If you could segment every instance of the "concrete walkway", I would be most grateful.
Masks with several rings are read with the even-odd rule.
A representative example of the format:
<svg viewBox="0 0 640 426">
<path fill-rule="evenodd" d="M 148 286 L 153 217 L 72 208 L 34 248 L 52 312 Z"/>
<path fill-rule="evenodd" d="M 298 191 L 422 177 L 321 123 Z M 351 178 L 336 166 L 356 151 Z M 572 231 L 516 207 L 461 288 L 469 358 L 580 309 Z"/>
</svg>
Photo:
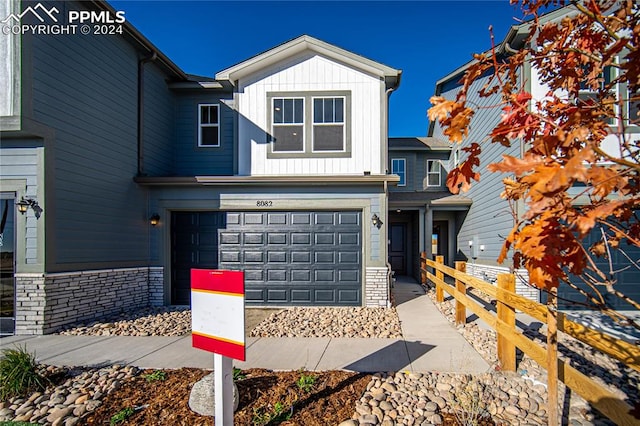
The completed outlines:
<svg viewBox="0 0 640 426">
<path fill-rule="evenodd" d="M 234 361 L 234 365 L 243 369 L 256 367 L 277 370 L 294 370 L 302 368 L 310 370 L 325 370 L 342 369 L 362 372 L 395 371 L 405 370 L 415 372 L 438 371 L 480 373 L 488 370 L 489 366 L 444 317 L 437 309 L 419 285 L 408 280 L 399 280 L 393 289 L 403 334 L 403 339 L 323 338 L 247 338 L 247 362 Z M 38 360 L 48 364 L 74 366 L 97 366 L 115 364 L 126 364 L 146 368 L 178 368 L 182 367 L 213 368 L 213 354 L 191 347 L 191 336 L 176 337 L 80 336 L 47 335 L 43 336 L 11 336 L 0 339 L 1 348 L 24 344 L 30 352 L 35 352 Z"/>
</svg>

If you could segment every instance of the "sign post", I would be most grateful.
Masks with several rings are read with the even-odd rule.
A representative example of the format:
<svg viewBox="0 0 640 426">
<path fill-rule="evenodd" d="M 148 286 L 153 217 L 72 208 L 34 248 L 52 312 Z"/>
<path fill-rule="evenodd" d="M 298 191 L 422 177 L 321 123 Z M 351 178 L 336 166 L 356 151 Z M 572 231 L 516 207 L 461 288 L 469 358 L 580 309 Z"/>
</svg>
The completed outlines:
<svg viewBox="0 0 640 426">
<path fill-rule="evenodd" d="M 215 424 L 223 426 L 233 425 L 233 386 L 232 359 L 245 360 L 244 303 L 244 273 L 240 271 L 232 271 L 192 269 L 191 274 L 192 332 L 192 346 L 201 349 L 214 352 Z"/>
</svg>

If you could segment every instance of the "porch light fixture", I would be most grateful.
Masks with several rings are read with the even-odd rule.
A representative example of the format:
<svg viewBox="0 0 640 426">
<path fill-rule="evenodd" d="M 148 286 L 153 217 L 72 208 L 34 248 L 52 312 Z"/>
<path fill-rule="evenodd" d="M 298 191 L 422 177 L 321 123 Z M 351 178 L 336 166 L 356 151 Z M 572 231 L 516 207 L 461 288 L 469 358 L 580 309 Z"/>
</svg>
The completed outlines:
<svg viewBox="0 0 640 426">
<path fill-rule="evenodd" d="M 156 226 L 157 226 L 160 220 L 160 216 L 156 213 L 154 213 L 149 219 L 150 224 L 155 227 Z"/>
<path fill-rule="evenodd" d="M 469 247 L 472 247 L 473 246 L 473 242 L 474 241 L 470 240 L 468 242 Z"/>
<path fill-rule="evenodd" d="M 380 229 L 383 223 L 377 215 L 377 214 L 374 213 L 372 217 L 372 224 L 379 229 Z"/>
<path fill-rule="evenodd" d="M 43 210 L 39 205 L 37 201 L 33 199 L 21 197 L 20 201 L 16 203 L 19 212 L 24 215 L 28 211 L 29 207 L 31 207 L 37 219 L 40 217 Z"/>
</svg>

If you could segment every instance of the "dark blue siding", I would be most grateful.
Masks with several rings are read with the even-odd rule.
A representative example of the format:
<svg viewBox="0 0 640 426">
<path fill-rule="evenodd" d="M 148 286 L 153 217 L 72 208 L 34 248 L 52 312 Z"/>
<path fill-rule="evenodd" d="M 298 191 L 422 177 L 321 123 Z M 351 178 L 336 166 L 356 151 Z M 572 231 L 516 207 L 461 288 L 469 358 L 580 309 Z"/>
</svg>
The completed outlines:
<svg viewBox="0 0 640 426">
<path fill-rule="evenodd" d="M 173 174 L 173 146 L 175 139 L 175 101 L 174 94 L 168 87 L 166 81 L 167 77 L 154 63 L 147 63 L 145 67 L 144 88 L 144 174 L 152 176 L 165 176 Z"/>
<path fill-rule="evenodd" d="M 176 142 L 174 148 L 174 174 L 181 176 L 208 175 L 233 175 L 233 148 L 234 112 L 231 107 L 221 101 L 231 102 L 230 97 L 221 99 L 219 94 L 190 92 L 182 92 L 177 94 L 176 123 Z M 198 148 L 198 107 L 200 103 L 220 104 L 220 147 Z"/>
<path fill-rule="evenodd" d="M 78 34 L 54 36 L 46 35 L 30 37 L 23 61 L 32 74 L 32 117 L 38 122 L 55 130 L 55 136 L 45 147 L 45 160 L 48 164 L 47 187 L 52 202 L 48 203 L 48 226 L 56 231 L 47 242 L 46 262 L 48 271 L 95 267 L 142 265 L 146 263 L 148 250 L 147 241 L 148 230 L 145 191 L 132 181 L 137 172 L 137 72 L 138 52 L 120 36 L 87 36 Z M 71 9 L 78 10 L 83 8 L 82 4 L 56 2 L 55 6 L 64 14 Z"/>
</svg>

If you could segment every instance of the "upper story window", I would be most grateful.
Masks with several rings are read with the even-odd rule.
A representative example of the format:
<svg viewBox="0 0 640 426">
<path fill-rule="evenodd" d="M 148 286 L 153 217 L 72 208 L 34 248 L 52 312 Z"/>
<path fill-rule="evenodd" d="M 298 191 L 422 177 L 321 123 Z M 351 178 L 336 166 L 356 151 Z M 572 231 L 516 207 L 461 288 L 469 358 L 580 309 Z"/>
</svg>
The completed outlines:
<svg viewBox="0 0 640 426">
<path fill-rule="evenodd" d="M 267 120 L 270 127 L 270 142 L 267 153 L 267 158 L 338 158 L 351 156 L 351 136 L 350 132 L 351 110 L 351 93 L 347 91 L 327 91 L 325 92 L 272 92 L 267 94 L 268 108 L 268 115 Z"/>
<path fill-rule="evenodd" d="M 399 180 L 398 186 L 406 186 L 406 161 L 404 158 L 398 159 L 400 158 L 395 158 L 391 160 L 391 166 L 392 174 L 397 174 L 400 178 L 400 182 Z"/>
<path fill-rule="evenodd" d="M 440 161 L 436 160 L 427 160 L 427 168 L 426 172 L 427 176 L 426 175 L 427 186 L 430 187 L 441 186 L 441 168 Z"/>
<path fill-rule="evenodd" d="M 219 104 L 199 104 L 198 139 L 198 147 L 220 147 L 220 113 Z"/>
<path fill-rule="evenodd" d="M 344 98 L 340 97 L 336 98 L 313 98 L 313 151 L 344 151 L 345 132 L 344 119 Z"/>
<path fill-rule="evenodd" d="M 580 83 L 580 88 L 578 96 L 578 101 L 587 106 L 592 102 L 595 101 L 597 102 L 598 96 L 598 92 L 605 90 L 610 85 L 614 78 L 614 68 L 610 66 L 605 67 L 603 72 L 599 75 L 600 85 L 597 89 L 586 85 L 584 81 Z M 614 119 L 612 118 L 607 118 L 607 124 L 614 125 Z"/>
<path fill-rule="evenodd" d="M 274 140 L 273 147 L 273 152 L 304 152 L 304 98 L 273 98 L 273 123 L 272 128 Z"/>
</svg>

